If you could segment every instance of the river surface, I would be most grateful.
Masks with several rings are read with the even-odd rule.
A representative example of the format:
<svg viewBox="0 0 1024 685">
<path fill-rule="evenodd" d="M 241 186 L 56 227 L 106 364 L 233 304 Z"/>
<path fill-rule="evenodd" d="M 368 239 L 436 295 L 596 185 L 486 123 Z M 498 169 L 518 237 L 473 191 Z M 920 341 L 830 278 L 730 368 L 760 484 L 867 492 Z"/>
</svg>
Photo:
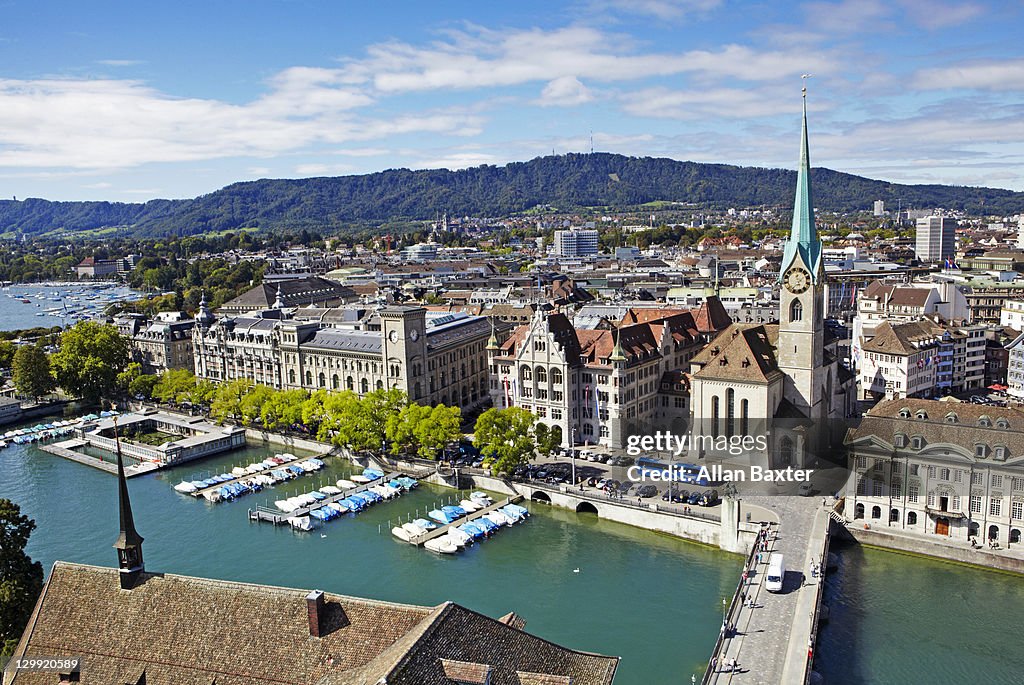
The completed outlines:
<svg viewBox="0 0 1024 685">
<path fill-rule="evenodd" d="M 349 473 L 347 463 L 331 459 L 327 470 L 229 503 L 213 504 L 174 492 L 174 483 L 256 461 L 279 450 L 252 447 L 201 462 L 131 479 L 129 485 L 137 526 L 144 539 L 147 570 L 311 589 L 423 605 L 436 605 L 449 599 L 496 618 L 514 610 L 527 620 L 526 631 L 567 646 L 622 657 L 616 685 L 640 685 L 689 682 L 691 673 L 701 673 L 719 632 L 722 598 L 732 595 L 742 563 L 741 557 L 678 539 L 531 503 L 532 518 L 454 557 L 440 557 L 396 540 L 388 531 L 398 518 L 425 512 L 455 492 L 425 485 L 401 498 L 334 521 L 310 534 L 248 521 L 247 509 L 331 482 Z M 112 545 L 117 535 L 116 481 L 110 474 L 39 451 L 33 444 L 0 449 L 0 498 L 12 499 L 38 523 L 27 551 L 48 570 L 56 559 L 108 566 L 117 565 Z"/>
<path fill-rule="evenodd" d="M 860 546 L 850 546 L 839 549 L 839 569 L 826 580 L 825 601 L 830 608 L 830 620 L 820 632 L 815 668 L 824 676 L 826 685 L 961 685 L 965 683 L 984 683 L 988 685 L 1018 685 L 1024 681 L 1024 644 L 1019 627 L 1024 611 L 1024 578 Z"/>
</svg>

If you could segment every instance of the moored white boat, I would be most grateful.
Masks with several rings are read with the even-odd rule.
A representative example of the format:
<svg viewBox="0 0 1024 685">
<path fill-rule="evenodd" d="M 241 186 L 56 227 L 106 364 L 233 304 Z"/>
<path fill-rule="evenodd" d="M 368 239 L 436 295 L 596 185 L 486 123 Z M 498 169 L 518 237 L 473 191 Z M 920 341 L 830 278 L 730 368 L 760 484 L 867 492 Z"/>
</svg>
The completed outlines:
<svg viewBox="0 0 1024 685">
<path fill-rule="evenodd" d="M 182 481 L 182 482 L 174 486 L 174 488 L 177 492 L 186 493 L 194 493 L 197 489 L 191 482 L 187 481 Z M 0 443 L 4 446 L 7 445 L 3 443 Z"/>
<path fill-rule="evenodd" d="M 350 480 L 356 483 L 362 484 L 371 482 L 371 479 L 369 477 L 359 474 L 355 474 L 350 476 Z"/>
<path fill-rule="evenodd" d="M 424 543 L 424 548 L 430 551 L 441 554 L 455 554 L 459 548 L 444 536 L 441 537 L 435 538 Z"/>
<path fill-rule="evenodd" d="M 415 538 L 425 534 L 427 530 L 416 523 L 408 522 L 410 523 L 403 524 L 402 527 L 410 538 Z"/>
<path fill-rule="evenodd" d="M 464 499 L 459 502 L 459 506 L 460 506 L 466 511 L 471 513 L 478 511 L 484 507 L 480 504 L 470 500 Z"/>
<path fill-rule="evenodd" d="M 392 528 L 392 534 L 396 537 L 405 542 L 410 542 L 410 536 L 408 532 L 402 527 L 397 526 Z"/>
<path fill-rule="evenodd" d="M 443 538 L 446 537 L 454 544 L 459 547 L 463 547 L 472 542 L 472 538 L 466 533 L 456 528 L 450 528 L 446 534 L 439 537 Z"/>
<path fill-rule="evenodd" d="M 345 479 L 341 479 L 337 481 L 336 485 L 343 490 L 347 490 L 353 488 L 357 486 L 353 481 Z"/>
</svg>

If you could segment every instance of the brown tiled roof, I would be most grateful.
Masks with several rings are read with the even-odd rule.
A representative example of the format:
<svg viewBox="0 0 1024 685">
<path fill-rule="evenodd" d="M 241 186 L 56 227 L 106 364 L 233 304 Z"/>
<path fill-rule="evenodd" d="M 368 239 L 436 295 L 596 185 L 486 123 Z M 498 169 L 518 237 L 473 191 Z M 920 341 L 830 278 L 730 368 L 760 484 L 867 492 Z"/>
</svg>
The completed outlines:
<svg viewBox="0 0 1024 685">
<path fill-rule="evenodd" d="M 732 322 L 731 318 L 717 296 L 712 296 L 706 298 L 699 308 L 693 314 L 698 330 L 703 334 L 719 332 L 727 328 Z"/>
<path fill-rule="evenodd" d="M 863 345 L 863 351 L 897 355 L 912 355 L 928 347 L 931 341 L 942 334 L 943 330 L 928 320 L 893 324 L 885 321 L 875 329 L 875 335 Z"/>
<path fill-rule="evenodd" d="M 902 306 L 923 307 L 926 303 L 929 295 L 932 291 L 930 289 L 903 287 L 894 289 L 889 300 L 889 304 L 893 305 Z"/>
<path fill-rule="evenodd" d="M 518 685 L 517 670 L 570 676 L 576 685 L 605 685 L 612 682 L 618 659 L 569 650 L 452 603 L 428 608 L 333 595 L 326 596 L 319 638 L 309 637 L 306 591 L 170 575 L 144 574 L 142 582 L 129 592 L 120 589 L 117 570 L 58 562 L 54 567 L 16 653 L 20 656 L 80 655 L 87 666 L 89 685 L 120 685 L 137 681 L 144 671 L 147 685 L 360 685 L 386 678 L 389 685 L 449 685 L 443 660 L 491 666 L 493 685 Z M 53 684 L 54 674 L 18 672 L 12 685 Z"/>
<path fill-rule="evenodd" d="M 750 324 L 732 324 L 694 357 L 691 363 L 702 367 L 692 375 L 704 379 L 737 380 L 745 381 L 766 382 L 779 373 L 775 352 L 778 334 L 778 325 Z"/>
<path fill-rule="evenodd" d="M 457 682 L 462 683 L 482 685 L 488 685 L 490 676 L 493 669 L 488 665 L 472 663 L 447 659 L 441 659 L 442 669 L 446 677 Z"/>
</svg>

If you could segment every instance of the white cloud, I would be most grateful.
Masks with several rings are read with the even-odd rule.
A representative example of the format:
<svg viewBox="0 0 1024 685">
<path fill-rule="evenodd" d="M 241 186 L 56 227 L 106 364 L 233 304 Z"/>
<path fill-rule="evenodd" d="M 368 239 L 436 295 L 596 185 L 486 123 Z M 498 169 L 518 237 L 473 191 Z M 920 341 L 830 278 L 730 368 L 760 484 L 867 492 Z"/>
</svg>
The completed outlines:
<svg viewBox="0 0 1024 685">
<path fill-rule="evenodd" d="M 574 77 L 570 76 L 563 76 L 551 81 L 546 85 L 536 103 L 542 106 L 574 106 L 587 103 L 593 100 L 593 96 L 584 84 Z"/>
<path fill-rule="evenodd" d="M 721 5 L 721 0 L 594 0 L 588 4 L 591 11 L 613 11 L 621 13 L 651 16 L 663 20 L 674 20 L 697 13 L 704 13 L 716 8 Z"/>
<path fill-rule="evenodd" d="M 1024 90 L 1024 59 L 992 60 L 966 63 L 952 66 L 923 69 L 916 73 L 913 80 L 914 86 L 921 89 L 967 89 L 1001 91 L 1010 90 Z"/>
<path fill-rule="evenodd" d="M 662 87 L 656 87 L 622 94 L 620 98 L 624 111 L 635 116 L 676 119 L 753 118 L 771 116 L 799 111 L 800 105 L 793 89 L 745 89 L 725 88 L 693 90 L 674 90 Z"/>
<path fill-rule="evenodd" d="M 142 60 L 124 59 L 104 59 L 100 60 L 97 60 L 97 63 L 105 66 L 124 67 L 135 66 L 145 64 L 146 62 Z"/>
</svg>

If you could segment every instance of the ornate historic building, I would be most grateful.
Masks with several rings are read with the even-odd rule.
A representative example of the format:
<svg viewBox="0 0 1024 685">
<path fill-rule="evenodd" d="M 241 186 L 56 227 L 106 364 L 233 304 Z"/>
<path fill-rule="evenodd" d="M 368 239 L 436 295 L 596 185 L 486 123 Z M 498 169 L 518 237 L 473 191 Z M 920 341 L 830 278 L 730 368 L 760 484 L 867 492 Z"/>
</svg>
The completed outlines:
<svg viewBox="0 0 1024 685">
<path fill-rule="evenodd" d="M 191 336 L 196 322 L 179 312 L 160 312 L 151 320 L 140 314 L 128 314 L 117 317 L 114 322 L 120 333 L 131 339 L 135 359 L 143 365 L 144 372 L 149 374 L 158 373 L 171 369 L 192 369 L 193 365 Z"/>
<path fill-rule="evenodd" d="M 333 327 L 321 320 L 295 319 L 278 299 L 274 307 L 240 316 L 216 318 L 202 302 L 192 340 L 196 377 L 220 382 L 243 378 L 278 389 L 351 390 L 361 395 L 380 388 L 401 388 L 415 402 L 430 405 L 441 403 L 469 410 L 483 403 L 488 396 L 486 347 L 490 330 L 486 318 L 461 314 L 429 313 L 422 307 L 391 306 L 379 310 L 376 321 L 363 328 Z"/>
<path fill-rule="evenodd" d="M 622 448 L 628 436 L 661 428 L 685 432 L 688 413 L 685 380 L 679 372 L 714 334 L 729 324 L 729 318 L 717 298 L 710 298 L 697 310 L 674 308 L 629 310 L 621 322 L 596 329 L 577 329 L 564 314 L 537 311 L 529 324 L 518 327 L 501 346 L 495 337 L 489 343 L 491 372 L 490 391 L 495 408 L 515 406 L 530 410 L 544 423 L 561 434 L 563 444 L 599 444 Z"/>
</svg>

